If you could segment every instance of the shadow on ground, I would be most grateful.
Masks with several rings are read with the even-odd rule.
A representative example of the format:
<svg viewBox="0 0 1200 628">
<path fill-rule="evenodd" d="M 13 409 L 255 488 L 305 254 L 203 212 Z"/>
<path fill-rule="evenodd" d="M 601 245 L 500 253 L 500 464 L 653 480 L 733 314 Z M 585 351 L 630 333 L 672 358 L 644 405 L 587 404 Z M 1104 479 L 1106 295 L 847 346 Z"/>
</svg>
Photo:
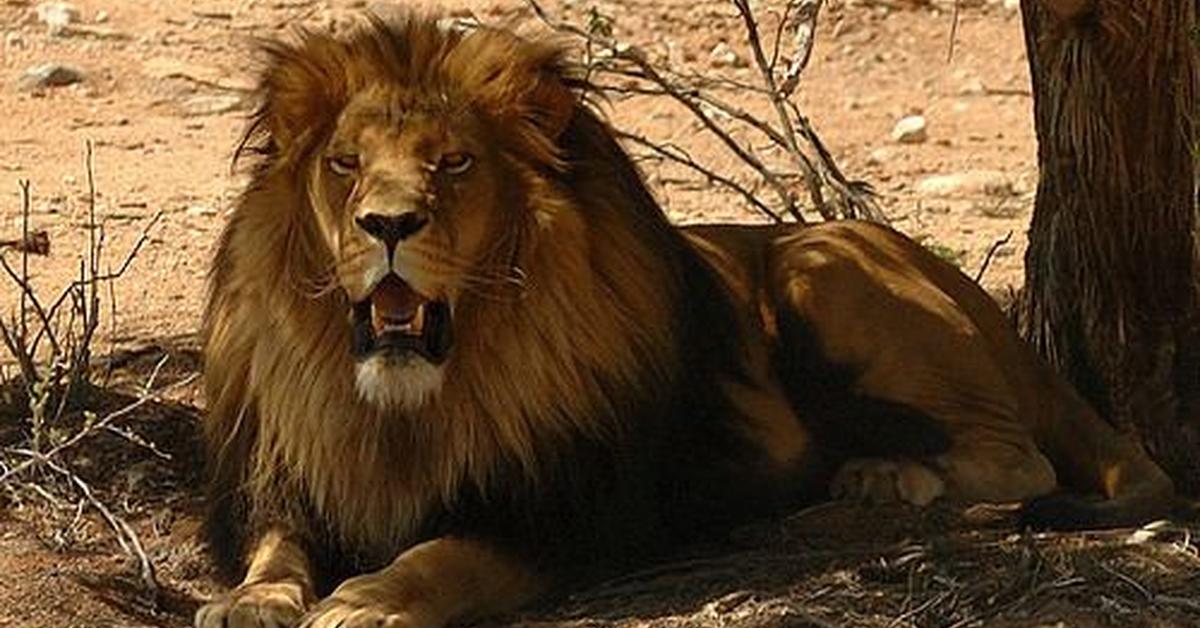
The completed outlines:
<svg viewBox="0 0 1200 628">
<path fill-rule="evenodd" d="M 797 626 L 1039 626 L 1061 622 L 1070 626 L 1200 626 L 1200 555 L 1192 540 L 1200 531 L 1195 520 L 1164 523 L 1143 529 L 1081 534 L 1029 534 L 1016 531 L 1012 509 L 936 507 L 924 510 L 825 503 L 783 519 L 740 528 L 724 546 L 695 548 L 670 561 L 599 585 L 491 626 L 595 628 L 644 626 L 652 628 L 709 627 L 759 628 Z M 0 495 L 0 626 L 186 626 L 201 601 L 221 590 L 198 536 L 201 511 L 198 383 L 189 381 L 201 364 L 194 337 L 184 335 L 114 352 L 104 364 L 107 387 L 95 390 L 87 405 L 101 415 L 132 404 L 156 367 L 155 386 L 173 387 L 167 397 L 145 404 L 118 425 L 124 433 L 104 432 L 64 454 L 62 460 L 94 489 L 95 495 L 135 529 L 155 567 L 160 590 L 148 597 L 135 565 L 117 545 L 111 532 L 60 479 L 44 472 L 23 479 Z M 10 450 L 27 437 L 26 425 L 0 414 L 0 446 Z"/>
</svg>

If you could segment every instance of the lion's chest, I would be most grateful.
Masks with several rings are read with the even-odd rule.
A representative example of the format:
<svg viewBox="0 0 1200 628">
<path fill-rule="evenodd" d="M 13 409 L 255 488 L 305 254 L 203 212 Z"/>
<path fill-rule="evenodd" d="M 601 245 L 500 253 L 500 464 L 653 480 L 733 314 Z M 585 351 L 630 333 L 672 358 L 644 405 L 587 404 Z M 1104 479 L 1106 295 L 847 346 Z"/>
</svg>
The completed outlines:
<svg viewBox="0 0 1200 628">
<path fill-rule="evenodd" d="M 319 429 L 317 438 L 293 438 L 295 432 L 305 427 L 294 427 L 267 435 L 263 442 L 267 450 L 260 452 L 259 464 L 275 469 L 276 480 L 300 490 L 324 529 L 334 533 L 340 542 L 356 554 L 389 559 L 415 542 L 426 520 L 443 500 L 442 492 L 436 487 L 441 483 L 423 462 L 424 455 L 373 429 L 354 430 L 367 425 L 344 421 L 330 421 Z M 277 477 L 281 469 L 288 477 Z"/>
<path fill-rule="evenodd" d="M 388 465 L 381 461 L 346 460 L 353 468 L 323 474 L 318 466 L 305 479 L 309 495 L 324 523 L 337 533 L 338 537 L 357 551 L 372 554 L 386 553 L 394 555 L 413 544 L 436 500 L 428 492 L 408 485 L 389 473 Z"/>
</svg>

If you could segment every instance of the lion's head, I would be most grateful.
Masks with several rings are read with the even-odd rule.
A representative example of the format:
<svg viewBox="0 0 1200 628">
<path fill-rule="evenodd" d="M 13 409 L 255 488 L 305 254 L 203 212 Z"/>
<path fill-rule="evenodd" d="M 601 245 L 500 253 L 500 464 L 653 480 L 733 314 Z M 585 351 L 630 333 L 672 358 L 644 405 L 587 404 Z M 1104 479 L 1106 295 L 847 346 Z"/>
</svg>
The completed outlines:
<svg viewBox="0 0 1200 628">
<path fill-rule="evenodd" d="M 521 261 L 557 208 L 548 176 L 565 168 L 556 141 L 575 111 L 576 96 L 568 86 L 558 48 L 522 40 L 504 31 L 479 29 L 464 33 L 441 27 L 433 20 L 410 19 L 397 26 L 376 22 L 347 39 L 306 33 L 298 45 L 276 45 L 264 83 L 265 99 L 256 131 L 265 134 L 277 168 L 289 168 L 304 183 L 305 201 L 331 273 L 317 280 L 347 296 L 353 328 L 351 351 L 355 359 L 357 389 L 362 397 L 381 406 L 417 408 L 440 390 L 445 364 L 454 348 L 464 308 L 517 298 L 527 286 Z"/>
</svg>

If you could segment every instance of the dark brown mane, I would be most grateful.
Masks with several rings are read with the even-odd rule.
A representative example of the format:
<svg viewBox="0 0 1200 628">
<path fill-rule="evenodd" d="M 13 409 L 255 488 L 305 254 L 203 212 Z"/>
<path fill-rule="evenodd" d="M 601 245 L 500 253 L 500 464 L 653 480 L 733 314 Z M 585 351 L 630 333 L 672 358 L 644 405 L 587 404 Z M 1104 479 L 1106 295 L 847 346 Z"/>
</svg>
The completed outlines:
<svg viewBox="0 0 1200 628">
<path fill-rule="evenodd" d="M 266 63 L 259 82 L 259 103 L 234 157 L 249 153 L 264 155 L 272 162 L 294 162 L 326 136 L 351 96 L 373 84 L 406 85 L 417 91 L 461 101 L 497 122 L 496 128 L 507 132 L 509 140 L 521 146 L 525 153 L 548 164 L 557 164 L 554 137 L 566 122 L 558 112 L 572 95 L 562 87 L 577 87 L 583 83 L 572 77 L 562 48 L 552 43 L 523 40 L 503 30 L 480 27 L 467 31 L 445 28 L 433 19 L 410 15 L 390 22 L 371 16 L 364 25 L 344 38 L 309 30 L 300 30 L 292 43 L 269 41 L 261 45 Z"/>
</svg>

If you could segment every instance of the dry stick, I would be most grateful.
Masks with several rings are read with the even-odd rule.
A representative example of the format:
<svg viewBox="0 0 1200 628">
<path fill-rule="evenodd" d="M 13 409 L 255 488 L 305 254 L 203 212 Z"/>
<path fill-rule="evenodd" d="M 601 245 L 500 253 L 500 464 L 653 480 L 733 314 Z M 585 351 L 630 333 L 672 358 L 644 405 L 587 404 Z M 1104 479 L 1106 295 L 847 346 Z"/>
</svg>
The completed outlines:
<svg viewBox="0 0 1200 628">
<path fill-rule="evenodd" d="M 37 371 L 33 356 L 28 350 L 25 332 L 26 300 L 27 294 L 31 292 L 28 287 L 28 251 L 21 249 L 21 266 L 22 270 L 19 274 L 11 269 L 2 255 L 0 255 L 0 265 L 23 287 L 18 315 L 20 320 L 14 320 L 12 329 L 8 329 L 0 319 L 0 332 L 9 351 L 18 362 L 24 380 L 27 386 L 32 386 L 37 379 Z M 24 179 L 17 182 L 21 191 L 22 241 L 28 241 L 29 237 L 28 225 L 31 208 L 30 181 Z M 39 314 L 43 313 L 39 307 Z"/>
<path fill-rule="evenodd" d="M 786 150 L 788 149 L 787 140 L 773 127 L 744 110 L 713 96 L 704 93 L 697 89 L 687 95 L 747 125 L 760 132 L 776 145 Z M 653 96 L 671 96 L 670 92 L 661 87 L 649 87 L 621 85 L 598 84 L 595 86 L 607 93 L 644 95 Z M 648 80 L 644 74 L 605 69 L 606 72 L 643 80 Z"/>
<path fill-rule="evenodd" d="M 778 196 L 789 214 L 799 222 L 805 222 L 788 186 L 766 167 L 762 161 L 743 147 L 724 129 L 713 120 L 687 92 L 661 73 L 647 61 L 643 52 L 635 46 L 619 46 L 612 38 L 600 36 L 569 23 L 555 20 L 549 16 L 536 0 L 526 0 L 540 20 L 553 30 L 583 38 L 590 45 L 598 45 L 607 50 L 616 58 L 633 64 L 645 75 L 645 79 L 659 86 L 671 97 L 691 112 L 696 119 L 742 161 L 757 171 Z M 777 214 L 772 213 L 772 218 L 778 221 Z"/>
<path fill-rule="evenodd" d="M 989 266 L 994 256 L 1000 247 L 1010 242 L 1014 232 L 1010 230 L 1005 237 L 994 242 L 990 247 L 980 268 L 976 274 L 974 280 L 977 284 L 981 281 Z"/>
<path fill-rule="evenodd" d="M 123 276 L 148 240 L 150 231 L 162 217 L 164 212 L 160 210 L 154 214 L 142 229 L 138 239 L 128 252 L 116 271 L 112 271 L 105 274 L 92 277 L 84 281 L 76 281 L 69 285 L 50 307 L 48 316 L 53 317 L 68 297 L 72 296 L 74 290 L 78 289 L 88 284 L 116 280 Z"/>
<path fill-rule="evenodd" d="M 886 222 L 886 217 L 876 201 L 873 190 L 869 184 L 862 181 L 851 181 L 843 174 L 830 153 L 808 120 L 794 103 L 787 101 L 803 136 L 817 153 L 826 182 L 840 195 L 850 208 L 852 217 L 859 217 L 878 222 Z"/>
<path fill-rule="evenodd" d="M 785 29 L 786 29 L 793 7 L 797 3 L 793 0 L 790 0 L 786 5 L 775 30 L 772 48 L 772 53 L 769 62 L 770 69 L 774 72 L 778 61 Z M 809 0 L 800 0 L 802 2 Z"/>
<path fill-rule="evenodd" d="M 44 460 L 45 464 L 51 469 L 62 475 L 78 488 L 88 502 L 99 512 L 116 534 L 118 542 L 124 551 L 138 560 L 142 585 L 152 601 L 157 601 L 160 588 L 157 582 L 154 566 L 146 553 L 138 535 L 124 519 L 114 513 L 99 499 L 95 495 L 90 485 L 68 468 L 61 466 L 50 460 Z"/>
<path fill-rule="evenodd" d="M 716 97 L 696 89 L 688 91 L 680 88 L 680 92 L 743 123 L 766 136 L 770 141 L 784 150 L 788 150 L 788 143 L 785 137 L 769 124 L 746 111 Z M 662 87 L 647 87 L 627 85 L 595 84 L 597 88 L 607 93 L 655 96 L 674 96 L 671 92 Z M 643 73 L 626 71 L 615 68 L 605 68 L 600 71 L 612 74 L 646 81 L 651 80 Z"/>
<path fill-rule="evenodd" d="M 790 154 L 794 157 L 802 154 L 796 136 L 790 113 L 785 103 L 786 98 L 778 87 L 771 67 L 765 55 L 758 32 L 757 22 L 747 0 L 732 0 L 742 18 L 752 52 L 767 90 L 769 99 L 776 112 Z M 796 163 L 800 166 L 813 202 L 818 212 L 827 220 L 836 219 L 836 214 L 828 205 L 821 190 L 820 176 L 807 159 L 797 159 Z"/>
<path fill-rule="evenodd" d="M 787 98 L 798 84 L 799 77 L 810 59 L 813 42 L 812 36 L 820 4 L 819 0 L 799 0 L 804 3 L 799 12 L 795 51 L 784 83 L 778 89 L 784 96 L 783 100 L 800 135 L 816 152 L 819 159 L 815 164 L 803 151 L 793 149 L 794 143 L 768 123 L 695 87 L 687 88 L 677 87 L 677 91 L 752 127 L 790 155 L 804 173 L 818 173 L 824 180 L 814 182 L 819 185 L 829 185 L 845 203 L 851 217 L 861 217 L 876 221 L 886 221 L 885 216 L 872 197 L 873 193 L 868 185 L 858 182 L 850 182 L 841 171 L 806 117 L 801 114 L 798 107 Z M 599 85 L 603 91 L 618 93 L 640 93 L 652 95 L 673 95 L 666 90 L 624 86 Z M 611 68 L 600 68 L 604 72 L 645 81 L 652 79 L 641 72 Z M 659 70 L 661 76 L 679 81 L 683 75 L 666 70 Z M 754 87 L 756 93 L 769 95 L 771 90 Z M 815 179 L 806 175 L 806 185 L 811 188 Z M 686 80 L 694 82 L 701 79 L 689 76 Z M 823 197 L 819 192 L 815 198 L 824 203 Z M 775 62 L 773 58 L 767 65 L 774 67 Z"/>
<path fill-rule="evenodd" d="M 742 146 L 723 128 L 718 125 L 707 112 L 702 109 L 696 101 L 676 86 L 671 84 L 641 57 L 636 63 L 647 74 L 647 78 L 660 86 L 672 97 L 687 108 L 707 129 L 721 140 L 737 157 L 757 171 L 774 190 L 790 215 L 798 222 L 805 222 L 802 215 L 788 186 L 756 156 Z M 774 220 L 779 221 L 778 214 L 770 214 Z"/>
<path fill-rule="evenodd" d="M 96 195 L 93 142 L 89 139 L 85 144 L 85 167 L 88 189 L 88 231 L 89 243 L 86 259 L 86 273 L 81 269 L 81 281 L 86 282 L 80 289 L 80 310 L 83 322 L 82 336 L 76 349 L 77 353 L 71 356 L 70 369 L 67 384 L 68 389 L 85 380 L 90 363 L 90 347 L 99 323 L 99 285 L 93 280 L 100 275 L 100 259 L 103 253 L 104 235 L 96 219 Z"/>
<path fill-rule="evenodd" d="M 847 181 L 807 120 L 787 97 L 794 88 L 811 55 L 815 24 L 821 0 L 791 0 L 788 11 L 797 2 L 802 3 L 796 19 L 795 47 L 785 83 L 776 88 L 772 72 L 766 88 L 747 86 L 735 81 L 719 80 L 653 67 L 640 49 L 616 41 L 607 33 L 596 33 L 571 24 L 550 19 L 534 0 L 528 0 L 535 13 L 552 29 L 582 38 L 588 50 L 601 46 L 610 55 L 609 64 L 588 63 L 588 75 L 599 72 L 652 83 L 658 88 L 596 84 L 596 88 L 605 93 L 666 95 L 681 103 L 745 163 L 757 171 L 782 199 L 790 214 L 800 219 L 789 185 L 757 159 L 747 159 L 748 153 L 698 105 L 707 105 L 759 131 L 786 152 L 799 169 L 819 210 L 823 208 L 825 218 L 835 213 L 825 199 L 820 187 L 827 185 L 837 192 L 849 215 L 881 221 L 886 219 L 872 197 L 869 185 Z M 785 110 L 781 122 L 790 114 L 793 126 L 791 136 L 767 123 L 701 90 L 706 86 L 735 88 L 768 96 L 776 107 L 782 104 Z M 800 147 L 796 132 L 816 151 L 819 158 L 815 163 Z M 636 67 L 637 71 L 616 66 L 613 62 L 624 62 Z M 757 49 L 760 66 L 765 58 L 760 40 Z M 766 64 L 769 70 L 775 66 L 777 50 Z M 751 13 L 748 22 L 756 24 Z M 758 41 L 756 28 L 751 34 Z"/>
<path fill-rule="evenodd" d="M 740 184 L 703 166 L 695 161 L 680 148 L 669 145 L 661 146 L 644 137 L 626 132 L 617 130 L 616 134 L 620 138 L 637 144 L 672 162 L 680 164 L 697 172 L 709 179 L 717 182 L 741 194 L 746 200 L 775 221 L 782 222 L 781 218 L 771 209 L 755 197 L 753 193 Z M 678 153 L 672 152 L 669 148 L 674 148 Z"/>
<path fill-rule="evenodd" d="M 796 12 L 796 31 L 793 37 L 793 43 L 795 47 L 792 60 L 784 76 L 779 89 L 785 98 L 790 97 L 798 85 L 800 77 L 810 61 L 815 39 L 817 21 L 823 4 L 822 0 L 799 0 L 800 5 Z M 793 3 L 789 1 L 788 10 L 792 7 Z M 789 15 L 785 11 L 785 18 Z M 778 40 L 775 47 L 778 48 Z"/>
<path fill-rule="evenodd" d="M 952 62 L 955 49 L 956 39 L 960 18 L 960 0 L 954 0 L 953 4 L 952 21 L 951 30 L 949 35 L 947 63 Z"/>
<path fill-rule="evenodd" d="M 4 258 L 0 255 L 0 266 L 14 283 L 28 296 L 35 313 L 38 315 L 42 328 L 35 337 L 33 342 L 27 343 L 21 343 L 20 352 L 27 353 L 31 357 L 37 354 L 37 349 L 40 344 L 41 333 L 51 326 L 51 315 L 46 312 L 31 285 L 27 282 L 22 280 L 20 274 L 10 266 Z M 61 352 L 61 348 L 55 335 L 51 332 L 46 335 L 51 344 L 52 356 L 58 356 Z M 36 369 L 31 375 L 33 379 L 26 377 L 27 382 L 37 381 Z M 10 347 L 15 356 L 18 350 Z M 14 340 L 18 339 L 14 335 Z"/>
<path fill-rule="evenodd" d="M 30 183 L 27 179 L 19 183 L 22 191 L 22 240 L 29 240 L 29 225 L 31 210 L 31 202 L 26 202 L 30 197 Z M 27 291 L 22 291 L 20 299 L 18 328 L 19 344 L 23 347 L 27 347 Z M 29 286 L 29 258 L 28 254 L 23 253 L 21 257 L 20 285 Z M 28 385 L 32 385 L 34 380 L 27 380 Z"/>
<path fill-rule="evenodd" d="M 50 244 L 48 232 L 44 230 L 38 230 L 31 233 L 29 237 L 25 239 L 13 240 L 0 240 L 0 252 L 9 248 L 35 255 L 44 256 L 49 254 L 49 250 Z"/>
<path fill-rule="evenodd" d="M 810 190 L 814 180 L 809 175 L 821 177 L 817 184 L 828 185 L 838 193 L 852 217 L 863 217 L 877 221 L 884 221 L 884 215 L 873 199 L 869 186 L 848 181 L 808 120 L 790 98 L 810 60 L 815 40 L 816 26 L 823 0 L 791 0 L 785 13 L 785 21 L 794 3 L 800 5 L 795 12 L 796 27 L 793 37 L 794 50 L 791 61 L 782 81 L 776 86 L 774 79 L 775 55 L 765 67 L 762 63 L 761 45 L 757 36 L 757 25 L 749 6 L 742 0 L 735 0 L 750 35 L 750 40 L 754 49 L 772 100 L 788 133 L 784 144 L 805 174 Z M 797 148 L 796 131 L 789 123 L 799 126 L 799 133 L 817 153 L 819 160 L 815 165 L 805 153 Z M 812 196 L 819 209 L 827 206 L 822 195 L 818 193 Z M 833 211 L 821 212 L 826 219 Z M 779 44 L 777 32 L 776 51 Z"/>
<path fill-rule="evenodd" d="M 48 461 L 64 451 L 73 447 L 100 430 L 105 429 L 114 422 L 132 413 L 148 403 L 161 400 L 164 394 L 189 384 L 197 378 L 197 374 L 190 375 L 155 392 L 150 391 L 163 366 L 169 358 L 169 354 L 163 356 L 155 366 L 148 378 L 146 384 L 136 400 L 106 415 L 93 423 L 87 425 L 73 436 L 45 452 L 21 450 L 9 450 L 29 457 L 26 461 L 12 467 L 0 475 L 0 484 L 42 462 Z"/>
</svg>

